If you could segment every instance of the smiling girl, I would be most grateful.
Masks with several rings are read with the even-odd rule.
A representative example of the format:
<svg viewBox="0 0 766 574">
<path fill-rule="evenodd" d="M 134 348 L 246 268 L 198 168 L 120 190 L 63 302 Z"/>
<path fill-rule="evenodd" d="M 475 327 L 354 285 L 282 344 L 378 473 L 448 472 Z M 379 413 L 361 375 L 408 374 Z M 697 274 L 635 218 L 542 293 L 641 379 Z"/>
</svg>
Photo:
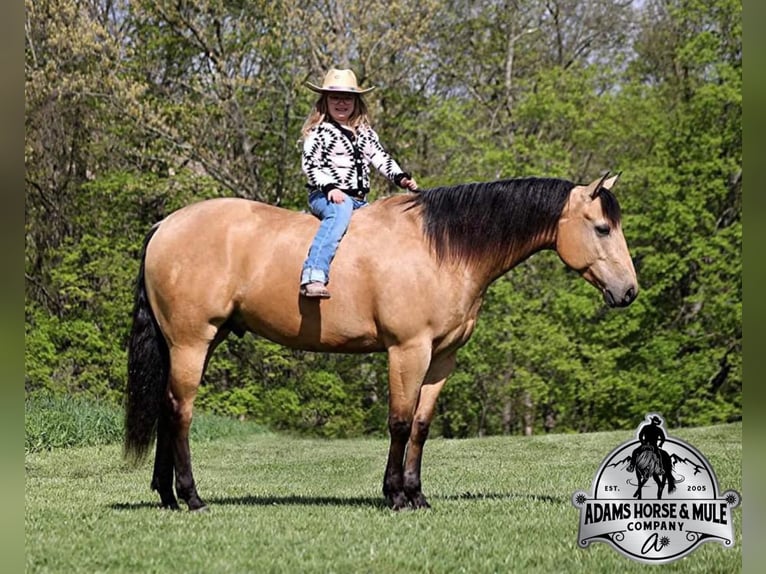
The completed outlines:
<svg viewBox="0 0 766 574">
<path fill-rule="evenodd" d="M 326 286 L 329 281 L 329 268 L 338 246 L 347 229 L 354 210 L 367 205 L 366 196 L 369 191 L 369 165 L 371 164 L 386 178 L 402 188 L 414 191 L 418 188 L 416 181 L 398 165 L 381 144 L 375 131 L 371 128 L 366 105 L 361 96 L 375 88 L 362 89 L 358 86 L 355 74 L 350 70 L 330 69 L 320 87 L 307 82 L 308 87 L 321 95 L 303 126 L 303 144 L 302 167 L 308 179 L 308 201 L 311 212 L 322 221 L 310 247 L 302 270 L 300 292 L 304 297 L 329 298 L 330 294 Z"/>
</svg>

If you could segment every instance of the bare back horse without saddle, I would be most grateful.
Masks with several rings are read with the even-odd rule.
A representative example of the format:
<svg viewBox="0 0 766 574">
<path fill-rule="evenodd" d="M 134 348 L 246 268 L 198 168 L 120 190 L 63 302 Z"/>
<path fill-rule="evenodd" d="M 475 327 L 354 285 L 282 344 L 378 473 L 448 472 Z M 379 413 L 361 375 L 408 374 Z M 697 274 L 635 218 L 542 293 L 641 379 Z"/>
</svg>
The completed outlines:
<svg viewBox="0 0 766 574">
<path fill-rule="evenodd" d="M 189 436 L 194 401 L 207 363 L 214 349 L 231 331 L 241 335 L 248 330 L 291 348 L 327 352 L 388 352 L 390 446 L 383 484 L 384 497 L 393 509 L 429 507 L 421 488 L 421 459 L 438 395 L 455 365 L 456 352 L 471 336 L 486 289 L 496 279 L 540 249 L 555 249 L 564 263 L 601 291 L 608 306 L 628 306 L 638 294 L 636 275 L 622 231 L 619 204 L 610 190 L 619 176 L 602 177 L 585 186 L 551 178 L 526 178 L 443 187 L 381 199 L 356 213 L 332 265 L 332 281 L 342 286 L 329 301 L 307 300 L 298 295 L 300 268 L 319 221 L 310 215 L 242 199 L 224 198 L 202 201 L 176 211 L 153 227 L 146 239 L 137 284 L 129 345 L 125 453 L 138 461 L 146 455 L 156 435 L 156 452 L 152 483 L 164 507 L 179 508 L 175 494 L 193 510 L 206 508 L 197 492 L 192 472 Z"/>
</svg>

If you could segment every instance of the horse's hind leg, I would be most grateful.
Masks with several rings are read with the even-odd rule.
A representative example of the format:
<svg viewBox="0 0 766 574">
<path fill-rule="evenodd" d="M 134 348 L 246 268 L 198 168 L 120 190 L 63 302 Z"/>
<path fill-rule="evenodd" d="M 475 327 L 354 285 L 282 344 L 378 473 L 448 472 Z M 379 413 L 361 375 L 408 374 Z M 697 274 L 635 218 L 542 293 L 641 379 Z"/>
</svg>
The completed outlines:
<svg viewBox="0 0 766 574">
<path fill-rule="evenodd" d="M 173 492 L 173 482 L 174 464 L 172 426 L 172 406 L 168 396 L 161 408 L 158 423 L 155 460 L 153 475 L 151 486 L 160 495 L 162 506 L 166 508 L 179 509 L 176 498 Z"/>
<path fill-rule="evenodd" d="M 170 403 L 171 407 L 170 426 L 172 430 L 172 443 L 173 465 L 175 470 L 176 490 L 178 497 L 186 502 L 190 510 L 203 510 L 206 506 L 197 493 L 193 476 L 189 443 L 189 433 L 192 420 L 193 405 L 205 366 L 209 342 L 191 346 L 178 346 L 170 348 Z"/>
<path fill-rule="evenodd" d="M 664 488 L 665 487 L 666 479 L 664 475 L 660 476 L 654 473 L 654 479 L 657 484 L 658 488 L 657 495 L 657 499 L 661 499 Z"/>
</svg>

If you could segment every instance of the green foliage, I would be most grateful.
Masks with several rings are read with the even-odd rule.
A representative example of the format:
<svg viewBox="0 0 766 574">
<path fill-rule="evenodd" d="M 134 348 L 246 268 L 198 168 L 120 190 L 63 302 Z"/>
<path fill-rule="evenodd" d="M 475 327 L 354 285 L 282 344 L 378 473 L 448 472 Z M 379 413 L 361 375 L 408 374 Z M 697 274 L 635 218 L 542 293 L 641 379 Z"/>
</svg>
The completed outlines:
<svg viewBox="0 0 766 574">
<path fill-rule="evenodd" d="M 120 407 L 112 403 L 88 398 L 81 394 L 64 395 L 47 392 L 37 392 L 26 395 L 25 404 L 25 452 L 30 453 L 62 448 L 118 444 L 122 442 L 124 434 L 124 414 Z M 206 441 L 266 433 L 264 427 L 250 422 L 242 422 L 226 417 L 203 413 L 194 417 L 191 433 L 191 441 Z"/>
<path fill-rule="evenodd" d="M 662 411 L 671 426 L 737 421 L 742 415 L 742 50 L 741 3 L 737 0 L 614 2 L 558 3 L 555 19 L 546 3 L 441 2 L 346 4 L 331 13 L 320 3 L 247 2 L 165 5 L 137 1 L 106 12 L 96 3 L 53 0 L 26 4 L 26 112 L 25 389 L 65 395 L 76 394 L 121 404 L 126 372 L 125 348 L 141 244 L 150 227 L 175 209 L 203 198 L 238 195 L 303 210 L 306 205 L 297 140 L 315 96 L 302 85 L 333 64 L 354 67 L 362 84 L 378 86 L 367 99 L 378 134 L 397 159 L 426 187 L 533 174 L 585 181 L 606 170 L 624 172 L 616 188 L 623 212 L 623 228 L 636 264 L 641 291 L 628 309 L 607 312 L 596 292 L 549 253 L 537 254 L 489 288 L 472 341 L 458 354 L 458 368 L 443 391 L 433 432 L 448 436 L 583 431 L 626 427 L 650 410 Z M 255 420 L 276 429 L 333 437 L 385 433 L 387 412 L 385 356 L 329 356 L 291 351 L 254 336 L 226 340 L 211 359 L 196 405 L 227 417 Z M 373 199 L 392 191 L 380 178 L 374 179 Z"/>
<path fill-rule="evenodd" d="M 36 452 L 58 448 L 121 443 L 123 434 L 122 412 L 115 404 L 94 401 L 80 396 L 53 395 L 47 392 L 28 395 L 25 401 L 25 452 Z"/>
<path fill-rule="evenodd" d="M 82 187 L 77 198 L 76 217 L 71 221 L 78 232 L 63 240 L 59 246 L 50 250 L 49 255 L 55 263 L 48 272 L 48 301 L 26 300 L 26 386 L 27 390 L 44 389 L 65 393 L 80 392 L 121 403 L 126 373 L 126 344 L 133 301 L 133 290 L 143 238 L 151 225 L 168 213 L 196 199 L 216 196 L 216 188 L 198 180 L 184 184 L 184 178 L 171 179 L 120 173 L 112 173 Z"/>
<path fill-rule="evenodd" d="M 341 375 L 342 370 L 330 371 L 322 369 L 321 357 L 291 351 L 262 338 L 248 337 L 240 340 L 230 341 L 221 348 L 206 378 L 217 382 L 201 387 L 197 400 L 198 405 L 213 412 L 241 418 L 250 418 L 277 430 L 288 430 L 333 438 L 359 435 L 364 431 L 365 415 L 363 407 L 363 396 L 359 394 L 352 380 L 344 380 Z"/>
</svg>

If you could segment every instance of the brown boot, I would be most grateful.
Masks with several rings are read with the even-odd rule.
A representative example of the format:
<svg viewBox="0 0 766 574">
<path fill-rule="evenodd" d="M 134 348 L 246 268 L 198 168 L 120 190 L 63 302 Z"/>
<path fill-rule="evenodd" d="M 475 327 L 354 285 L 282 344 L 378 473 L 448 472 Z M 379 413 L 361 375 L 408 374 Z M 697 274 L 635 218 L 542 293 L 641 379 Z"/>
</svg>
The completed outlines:
<svg viewBox="0 0 766 574">
<path fill-rule="evenodd" d="M 318 281 L 316 281 L 300 286 L 300 294 L 305 297 L 327 299 L 331 297 L 330 293 L 324 284 Z"/>
</svg>

